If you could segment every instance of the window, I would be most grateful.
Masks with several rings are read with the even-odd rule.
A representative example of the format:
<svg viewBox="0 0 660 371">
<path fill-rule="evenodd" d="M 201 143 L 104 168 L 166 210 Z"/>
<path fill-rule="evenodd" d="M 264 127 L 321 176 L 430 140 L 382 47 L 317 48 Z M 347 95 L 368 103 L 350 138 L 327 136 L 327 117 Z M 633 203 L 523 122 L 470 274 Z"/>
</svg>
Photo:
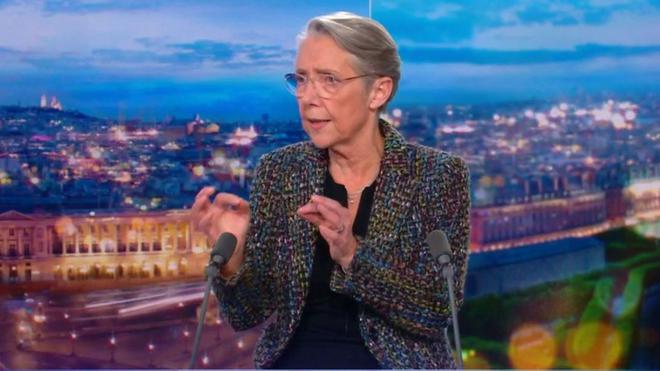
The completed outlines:
<svg viewBox="0 0 660 371">
<path fill-rule="evenodd" d="M 63 244 L 61 239 L 57 238 L 56 238 L 53 243 L 52 250 L 52 254 L 57 256 L 62 254 L 63 252 Z"/>
</svg>

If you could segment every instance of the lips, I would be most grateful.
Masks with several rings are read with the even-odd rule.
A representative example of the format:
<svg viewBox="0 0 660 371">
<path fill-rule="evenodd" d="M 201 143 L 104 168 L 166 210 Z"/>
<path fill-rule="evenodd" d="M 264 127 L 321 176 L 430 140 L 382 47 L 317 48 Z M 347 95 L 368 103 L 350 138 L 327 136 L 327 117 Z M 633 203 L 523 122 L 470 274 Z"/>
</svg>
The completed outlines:
<svg viewBox="0 0 660 371">
<path fill-rule="evenodd" d="M 330 122 L 330 120 L 320 119 L 307 119 L 308 122 L 310 127 L 314 129 L 319 129 L 326 125 L 326 124 Z"/>
</svg>

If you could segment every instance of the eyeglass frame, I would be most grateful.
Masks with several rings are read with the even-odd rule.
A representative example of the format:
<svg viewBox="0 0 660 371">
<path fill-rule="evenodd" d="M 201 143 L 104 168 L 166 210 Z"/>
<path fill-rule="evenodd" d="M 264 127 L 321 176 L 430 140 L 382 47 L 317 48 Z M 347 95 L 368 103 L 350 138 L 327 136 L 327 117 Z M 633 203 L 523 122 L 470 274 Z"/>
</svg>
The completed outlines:
<svg viewBox="0 0 660 371">
<path fill-rule="evenodd" d="M 377 74 L 371 73 L 353 76 L 344 78 L 340 78 L 331 73 L 319 73 L 316 78 L 312 78 L 308 75 L 299 74 L 299 73 L 292 72 L 284 75 L 285 84 L 289 92 L 296 97 L 300 97 L 302 94 L 295 88 L 289 83 L 289 78 L 295 78 L 299 76 L 304 77 L 307 81 L 303 84 L 307 87 L 308 81 L 312 81 L 312 85 L 315 85 L 315 90 L 318 96 L 324 99 L 329 99 L 333 97 L 337 92 L 346 82 L 360 78 L 374 76 L 382 76 Z M 337 80 L 337 91 L 329 94 L 322 94 L 323 89 L 319 89 L 316 85 L 320 76 L 330 76 Z"/>
</svg>

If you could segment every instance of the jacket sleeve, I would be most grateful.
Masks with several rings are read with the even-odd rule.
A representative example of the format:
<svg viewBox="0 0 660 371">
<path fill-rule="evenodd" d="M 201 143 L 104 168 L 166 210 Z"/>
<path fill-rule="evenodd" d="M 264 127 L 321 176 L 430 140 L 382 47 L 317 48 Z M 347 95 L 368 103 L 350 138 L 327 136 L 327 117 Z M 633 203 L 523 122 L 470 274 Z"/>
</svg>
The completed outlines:
<svg viewBox="0 0 660 371">
<path fill-rule="evenodd" d="M 266 154 L 260 161 L 255 171 L 255 175 L 250 192 L 250 209 L 251 215 L 245 249 L 245 260 L 236 273 L 226 281 L 219 277 L 215 279 L 214 290 L 219 301 L 221 311 L 232 327 L 237 331 L 245 330 L 260 324 L 272 314 L 275 306 L 274 298 L 277 293 L 272 274 L 275 244 L 274 240 L 278 234 L 277 212 L 275 196 L 269 189 L 269 182 L 274 179 L 273 169 Z"/>
<path fill-rule="evenodd" d="M 331 287 L 334 291 L 351 296 L 374 310 L 394 326 L 414 335 L 432 339 L 444 338 L 444 330 L 451 315 L 446 285 L 439 266 L 433 262 L 425 242 L 425 236 L 421 236 L 418 241 L 413 241 L 411 247 L 400 246 L 400 239 L 386 240 L 375 245 L 373 241 L 359 240 L 357 251 L 346 273 L 336 267 L 331 278 Z M 459 157 L 450 157 L 436 166 L 437 173 L 425 181 L 434 182 L 431 188 L 430 205 L 419 205 L 426 210 L 430 210 L 425 222 L 425 233 L 435 229 L 443 230 L 447 235 L 452 251 L 452 261 L 454 268 L 454 293 L 459 307 L 463 301 L 463 291 L 466 273 L 470 228 L 469 224 L 470 196 L 469 172 L 465 163 Z M 383 251 L 409 250 L 412 255 L 404 258 L 397 254 L 383 253 Z"/>
</svg>

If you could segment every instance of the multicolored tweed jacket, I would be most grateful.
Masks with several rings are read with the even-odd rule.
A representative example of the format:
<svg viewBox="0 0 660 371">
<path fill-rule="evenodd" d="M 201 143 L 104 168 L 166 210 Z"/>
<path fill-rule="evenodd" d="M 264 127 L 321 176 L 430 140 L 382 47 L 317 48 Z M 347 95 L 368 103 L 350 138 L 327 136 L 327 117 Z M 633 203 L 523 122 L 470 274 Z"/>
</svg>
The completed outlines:
<svg viewBox="0 0 660 371">
<path fill-rule="evenodd" d="M 468 169 L 461 159 L 430 148 L 406 143 L 403 137 L 387 122 L 381 121 L 381 131 L 385 138 L 384 155 L 377 180 L 367 236 L 359 241 L 358 249 L 346 274 L 337 265 L 331 274 L 331 290 L 351 296 L 359 303 L 359 321 L 361 334 L 367 346 L 383 368 L 446 368 L 454 366 L 445 331 L 451 318 L 446 287 L 439 268 L 432 260 L 424 238 L 434 229 L 445 230 L 452 248 L 455 271 L 455 292 L 458 303 L 462 303 L 468 251 L 470 198 Z M 246 258 L 238 272 L 226 282 L 218 278 L 215 285 L 222 312 L 235 330 L 246 330 L 261 323 L 272 315 L 276 316 L 267 326 L 257 344 L 254 356 L 255 367 L 269 367 L 281 354 L 296 331 L 308 291 L 316 238 L 320 238 L 315 226 L 296 215 L 296 210 L 308 201 L 313 194 L 322 194 L 328 164 L 326 151 L 317 149 L 309 141 L 284 147 L 266 155 L 260 160 L 251 191 L 250 204 L 252 216 L 245 252 Z"/>
</svg>

